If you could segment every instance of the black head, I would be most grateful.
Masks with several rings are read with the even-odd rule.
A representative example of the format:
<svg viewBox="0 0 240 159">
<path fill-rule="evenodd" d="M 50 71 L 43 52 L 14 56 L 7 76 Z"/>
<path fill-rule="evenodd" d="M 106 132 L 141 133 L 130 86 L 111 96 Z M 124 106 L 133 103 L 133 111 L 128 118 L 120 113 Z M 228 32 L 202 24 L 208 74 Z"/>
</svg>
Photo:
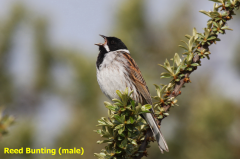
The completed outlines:
<svg viewBox="0 0 240 159">
<path fill-rule="evenodd" d="M 118 38 L 114 37 L 105 37 L 107 40 L 107 44 L 109 48 L 110 51 L 114 51 L 122 49 L 127 49 L 126 45 Z"/>
<path fill-rule="evenodd" d="M 99 52 L 100 50 L 96 64 L 99 69 L 100 64 L 102 63 L 106 53 L 113 51 L 114 51 L 122 49 L 126 49 L 127 51 L 127 48 L 123 42 L 119 39 L 115 37 L 107 37 L 103 35 L 99 35 L 102 36 L 104 38 L 105 42 L 103 44 L 101 43 L 94 44 L 100 47 L 99 48 Z"/>
<path fill-rule="evenodd" d="M 113 51 L 119 50 L 122 49 L 127 49 L 126 45 L 118 38 L 114 37 L 108 37 L 103 35 L 99 35 L 103 37 L 105 41 L 104 44 L 97 44 L 100 45 L 98 46 L 103 45 L 108 52 Z"/>
</svg>

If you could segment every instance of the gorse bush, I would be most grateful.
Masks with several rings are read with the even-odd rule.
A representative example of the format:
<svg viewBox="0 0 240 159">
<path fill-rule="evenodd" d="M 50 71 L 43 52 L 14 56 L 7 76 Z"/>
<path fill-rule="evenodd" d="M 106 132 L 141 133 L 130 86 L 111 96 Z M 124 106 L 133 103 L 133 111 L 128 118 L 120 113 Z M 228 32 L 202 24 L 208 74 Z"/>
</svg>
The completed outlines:
<svg viewBox="0 0 240 159">
<path fill-rule="evenodd" d="M 98 121 L 99 125 L 97 126 L 102 126 L 102 128 L 95 131 L 102 137 L 107 138 L 106 140 L 98 141 L 99 144 L 104 143 L 108 144 L 102 152 L 98 154 L 94 154 L 99 158 L 132 158 L 139 155 L 138 151 L 139 147 L 143 142 L 145 137 L 145 133 L 148 127 L 145 121 L 141 118 L 140 114 L 145 113 L 149 113 L 149 110 L 152 106 L 148 104 L 142 106 L 139 102 L 136 106 L 135 101 L 130 98 L 131 92 L 128 95 L 128 88 L 126 88 L 125 92 L 121 93 L 118 89 L 116 92 L 121 100 L 113 99 L 113 104 L 107 102 L 103 102 L 108 110 L 108 118 L 103 117 Z"/>
</svg>

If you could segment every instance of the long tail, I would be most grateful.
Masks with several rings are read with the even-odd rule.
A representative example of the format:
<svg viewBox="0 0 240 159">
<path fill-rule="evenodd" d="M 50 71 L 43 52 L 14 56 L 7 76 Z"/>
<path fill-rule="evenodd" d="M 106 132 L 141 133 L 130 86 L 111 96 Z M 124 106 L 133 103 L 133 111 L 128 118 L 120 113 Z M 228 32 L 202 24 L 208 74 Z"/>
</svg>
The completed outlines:
<svg viewBox="0 0 240 159">
<path fill-rule="evenodd" d="M 160 150 L 163 154 L 164 151 L 168 152 L 169 150 L 166 142 L 160 130 L 160 129 L 157 124 L 154 118 L 152 113 L 145 113 L 143 114 L 142 114 L 149 125 L 157 142 Z M 162 140 L 163 145 L 162 146 L 160 141 Z"/>
</svg>

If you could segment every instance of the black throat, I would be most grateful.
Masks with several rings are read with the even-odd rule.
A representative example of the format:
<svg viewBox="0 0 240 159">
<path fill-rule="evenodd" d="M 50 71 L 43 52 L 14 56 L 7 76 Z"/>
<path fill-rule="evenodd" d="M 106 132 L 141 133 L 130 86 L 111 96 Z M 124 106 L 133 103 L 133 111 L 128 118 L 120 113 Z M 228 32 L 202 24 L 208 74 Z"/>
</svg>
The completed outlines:
<svg viewBox="0 0 240 159">
<path fill-rule="evenodd" d="M 99 68 L 103 61 L 106 53 L 108 53 L 104 47 L 103 46 L 99 46 L 99 51 L 100 51 L 97 58 L 96 65 L 98 69 L 99 69 Z"/>
</svg>

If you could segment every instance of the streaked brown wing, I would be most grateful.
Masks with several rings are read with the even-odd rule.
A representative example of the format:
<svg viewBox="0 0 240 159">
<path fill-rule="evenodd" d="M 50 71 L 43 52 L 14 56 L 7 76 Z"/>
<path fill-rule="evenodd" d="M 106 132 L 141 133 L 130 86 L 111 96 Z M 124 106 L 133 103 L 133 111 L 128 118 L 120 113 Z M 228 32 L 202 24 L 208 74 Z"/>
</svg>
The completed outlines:
<svg viewBox="0 0 240 159">
<path fill-rule="evenodd" d="M 129 74 L 132 77 L 130 77 L 135 84 L 136 87 L 139 92 L 143 98 L 142 103 L 140 104 L 145 104 L 147 103 L 152 105 L 152 102 L 150 94 L 147 86 L 145 80 L 144 80 L 140 71 L 136 63 L 135 62 L 128 53 L 123 53 L 125 59 L 126 58 L 128 62 L 128 65 L 126 69 L 127 69 Z M 156 122 L 156 117 L 155 119 L 153 109 L 149 109 L 153 112 L 151 113 L 145 113 L 140 115 L 146 120 L 150 127 L 161 151 L 163 153 L 164 150 L 168 152 L 169 150 L 166 142 Z M 163 142 L 163 145 L 160 143 Z"/>
<path fill-rule="evenodd" d="M 145 81 L 143 77 L 142 76 L 141 72 L 138 67 L 134 60 L 131 58 L 130 54 L 126 53 L 123 53 L 124 57 L 128 62 L 129 66 L 128 64 L 127 69 L 129 73 L 130 77 L 135 84 L 136 87 L 139 92 L 143 97 L 143 102 L 140 104 L 151 104 L 152 106 L 152 102 L 148 87 L 147 86 Z"/>
</svg>

